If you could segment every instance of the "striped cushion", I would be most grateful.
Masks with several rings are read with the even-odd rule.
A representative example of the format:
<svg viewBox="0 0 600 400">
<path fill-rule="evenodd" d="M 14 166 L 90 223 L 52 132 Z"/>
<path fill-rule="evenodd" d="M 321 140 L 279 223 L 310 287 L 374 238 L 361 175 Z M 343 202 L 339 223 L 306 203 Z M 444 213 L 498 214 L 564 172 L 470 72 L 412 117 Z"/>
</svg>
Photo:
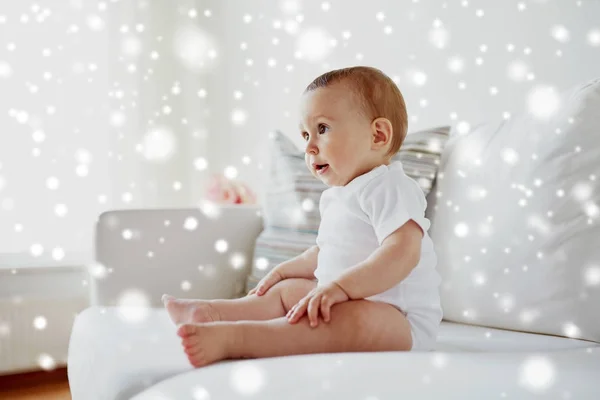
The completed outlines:
<svg viewBox="0 0 600 400">
<path fill-rule="evenodd" d="M 406 175 L 414 179 L 421 187 L 426 197 L 432 189 L 440 162 L 441 154 L 449 136 L 450 126 L 444 126 L 426 130 L 418 131 L 407 135 L 399 151 L 393 159 L 401 162 Z"/>
<path fill-rule="evenodd" d="M 320 223 L 319 202 L 321 193 L 328 187 L 313 176 L 306 166 L 303 153 L 282 133 L 277 131 L 272 134 L 270 143 L 272 159 L 263 212 L 265 228 L 256 240 L 253 267 L 246 284 L 246 291 L 250 290 L 275 266 L 300 254 L 316 243 L 317 232 Z M 392 159 L 402 161 L 405 173 L 419 183 L 426 196 L 431 191 L 436 175 L 442 151 L 448 138 L 450 127 L 439 127 L 431 129 L 415 132 L 407 136 L 400 150 Z"/>
</svg>

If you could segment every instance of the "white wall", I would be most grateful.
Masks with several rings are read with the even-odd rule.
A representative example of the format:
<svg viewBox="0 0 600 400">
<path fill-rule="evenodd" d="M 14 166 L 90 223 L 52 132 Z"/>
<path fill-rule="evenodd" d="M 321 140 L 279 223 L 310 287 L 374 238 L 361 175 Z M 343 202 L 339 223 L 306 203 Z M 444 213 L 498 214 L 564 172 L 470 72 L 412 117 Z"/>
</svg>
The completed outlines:
<svg viewBox="0 0 600 400">
<path fill-rule="evenodd" d="M 58 2 L 46 0 L 34 3 L 4 2 L 0 9 L 0 267 L 17 263 L 67 263 L 84 260 L 89 261 L 92 256 L 94 225 L 99 214 L 108 209 L 191 206 L 200 197 L 207 172 L 194 169 L 192 161 L 208 152 L 203 98 L 198 97 L 199 90 L 205 87 L 206 72 L 213 64 L 204 53 L 199 55 L 184 46 L 191 41 L 197 45 L 198 40 L 178 36 L 184 28 L 198 28 L 197 21 L 189 16 L 189 11 L 202 2 L 192 0 L 172 2 L 71 0 Z M 155 128 L 160 128 L 163 135 L 151 136 Z M 48 186 L 49 178 L 58 184 Z M 168 151 L 172 142 L 174 152 Z"/>
<path fill-rule="evenodd" d="M 106 209 L 148 207 L 182 207 L 195 205 L 202 197 L 208 174 L 233 166 L 239 170 L 239 178 L 250 183 L 260 195 L 268 156 L 266 145 L 269 131 L 284 130 L 299 146 L 297 102 L 305 86 L 316 76 L 329 69 L 360 64 L 379 67 L 397 81 L 407 101 L 411 130 L 463 121 L 472 124 L 525 109 L 527 96 L 537 85 L 550 85 L 559 90 L 600 75 L 600 39 L 587 40 L 600 30 L 600 1 L 518 0 L 487 1 L 393 0 L 350 1 L 236 0 L 181 0 L 177 1 L 121 0 L 88 1 L 74 0 L 59 2 L 47 0 L 34 3 L 5 2 L 0 9 L 0 253 L 31 252 L 31 245 L 40 244 L 44 252 L 39 258 L 52 259 L 55 249 L 62 249 L 67 259 L 79 251 L 90 257 L 93 243 L 93 228 L 97 215 Z M 175 152 L 163 163 L 149 162 L 137 148 L 154 126 L 167 126 L 176 144 Z M 509 76 L 510 65 L 519 59 L 533 75 L 533 80 L 515 80 Z M 183 61 L 175 43 L 182 28 L 199 29 L 198 34 L 183 40 Z M 337 43 L 329 48 L 330 40 L 310 40 L 310 28 L 320 28 Z M 553 26 L 563 25 L 570 39 L 563 43 L 552 36 Z M 447 63 L 453 56 L 465 61 L 462 72 L 452 72 Z M 244 123 L 233 124 L 231 114 L 239 109 L 248 115 Z M 208 169 L 200 172 L 193 167 L 197 157 L 208 159 Z M 427 77 L 423 85 L 415 84 L 413 72 L 418 70 Z M 318 50 L 331 50 L 326 56 L 311 61 L 308 56 Z M 58 189 L 48 189 L 47 179 L 58 177 Z M 297 58 L 298 43 L 306 43 L 303 58 Z M 64 204 L 68 213 L 58 216 L 56 205 Z M 490 95 L 490 87 L 498 88 L 497 95 Z"/>
<path fill-rule="evenodd" d="M 221 98 L 211 106 L 214 110 L 211 122 L 214 155 L 210 162 L 217 171 L 230 164 L 240 168 L 240 179 L 249 181 L 260 191 L 263 172 L 258 169 L 258 163 L 267 163 L 266 139 L 270 130 L 279 129 L 293 137 L 297 144 L 302 145 L 297 130 L 297 99 L 313 78 L 329 69 L 361 64 L 378 67 L 396 80 L 406 99 L 411 131 L 440 124 L 454 124 L 463 121 L 471 125 L 493 118 L 503 118 L 503 112 L 515 113 L 527 109 L 527 95 L 539 85 L 550 85 L 558 91 L 600 75 L 600 38 L 594 39 L 600 32 L 600 2 L 546 0 L 461 1 L 423 0 L 317 1 L 227 0 L 214 10 L 214 17 L 224 21 L 218 36 L 223 70 L 211 90 L 219 92 Z M 294 57 L 303 36 L 311 27 L 319 27 L 338 42 L 327 56 L 316 62 Z M 533 76 L 531 80 L 511 78 L 512 64 L 519 60 Z M 249 114 L 246 123 L 240 126 L 232 125 L 230 113 L 238 107 Z M 560 25 L 568 31 L 568 41 L 562 43 L 553 36 L 553 28 Z M 453 72 L 449 67 L 449 59 L 459 57 L 465 65 L 461 72 Z M 302 19 L 296 33 L 285 31 L 286 24 L 293 23 L 299 15 Z M 414 84 L 413 71 L 425 73 L 426 82 L 421 85 Z M 308 50 L 317 51 L 322 44 L 308 41 Z M 249 167 L 242 164 L 242 157 L 247 154 L 253 159 Z M 244 92 L 241 100 L 234 99 L 234 90 Z M 274 68 L 267 65 L 270 58 L 277 60 Z M 245 15 L 253 17 L 248 24 L 244 20 Z M 251 67 L 245 63 L 249 58 L 254 62 Z M 344 38 L 344 31 L 350 32 L 349 39 Z M 491 95 L 492 86 L 497 89 L 497 94 Z M 329 4 L 329 11 L 324 11 L 323 4 Z M 465 89 L 459 89 L 459 82 L 464 82 Z M 247 45 L 246 51 L 240 47 L 243 42 Z M 277 20 L 282 28 L 274 27 Z M 482 65 L 475 63 L 481 57 Z"/>
</svg>

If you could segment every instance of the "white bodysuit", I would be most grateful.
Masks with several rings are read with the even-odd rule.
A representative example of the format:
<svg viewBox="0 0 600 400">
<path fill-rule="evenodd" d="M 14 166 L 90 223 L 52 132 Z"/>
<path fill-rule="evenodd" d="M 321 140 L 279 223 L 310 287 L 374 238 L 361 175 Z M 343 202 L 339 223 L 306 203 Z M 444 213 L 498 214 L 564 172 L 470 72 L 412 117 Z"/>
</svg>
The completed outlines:
<svg viewBox="0 0 600 400">
<path fill-rule="evenodd" d="M 400 162 L 396 161 L 387 166 L 381 165 L 349 182 L 346 186 L 337 186 L 326 189 L 322 194 L 319 204 L 321 219 L 316 243 L 319 247 L 318 264 L 315 274 L 319 286 L 331 282 L 347 269 L 352 267 L 365 260 L 381 245 L 384 239 L 411 219 L 421 227 L 424 233 L 421 246 L 421 256 L 418 264 L 405 279 L 388 290 L 367 298 L 367 300 L 379 301 L 391 304 L 403 312 L 410 324 L 413 343 L 412 350 L 433 350 L 442 316 L 439 291 L 441 279 L 435 268 L 437 260 L 432 241 L 428 234 L 430 222 L 424 215 L 427 203 L 423 192 L 416 181 L 406 175 Z"/>
</svg>

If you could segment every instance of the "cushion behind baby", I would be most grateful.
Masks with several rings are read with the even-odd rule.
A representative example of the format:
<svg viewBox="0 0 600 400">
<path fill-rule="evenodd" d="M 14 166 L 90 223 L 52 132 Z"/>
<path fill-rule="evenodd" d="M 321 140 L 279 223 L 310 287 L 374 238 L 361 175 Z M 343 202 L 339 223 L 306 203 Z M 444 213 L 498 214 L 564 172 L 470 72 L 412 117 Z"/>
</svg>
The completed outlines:
<svg viewBox="0 0 600 400">
<path fill-rule="evenodd" d="M 328 187 L 310 173 L 304 161 L 304 152 L 297 148 L 292 141 L 281 132 L 273 132 L 270 143 L 271 165 L 267 180 L 265 200 L 263 210 L 265 228 L 256 241 L 253 270 L 247 281 L 246 291 L 253 289 L 260 279 L 274 267 L 280 263 L 296 256 L 315 244 L 320 221 L 319 202 L 321 193 Z M 405 173 L 416 181 L 421 187 L 425 194 L 429 193 L 435 180 L 442 152 L 448 138 L 450 127 L 446 126 L 410 133 L 393 159 L 402 162 Z"/>
<path fill-rule="evenodd" d="M 438 257 L 438 270 L 442 276 L 441 297 L 445 320 L 600 341 L 600 321 L 598 307 L 600 300 L 600 193 L 597 184 L 600 179 L 600 79 L 595 79 L 562 94 L 558 109 L 547 119 L 541 120 L 524 113 L 508 120 L 485 124 L 464 135 L 452 135 L 445 148 L 435 186 L 429 197 L 428 217 L 433 221 L 430 231 Z"/>
</svg>

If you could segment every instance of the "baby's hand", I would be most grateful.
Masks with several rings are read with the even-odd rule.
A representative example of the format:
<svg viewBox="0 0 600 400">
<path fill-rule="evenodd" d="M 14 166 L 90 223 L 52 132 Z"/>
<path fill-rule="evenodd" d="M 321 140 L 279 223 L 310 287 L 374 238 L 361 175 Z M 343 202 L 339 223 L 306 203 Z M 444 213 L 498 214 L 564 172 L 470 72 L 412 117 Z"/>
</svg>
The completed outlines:
<svg viewBox="0 0 600 400">
<path fill-rule="evenodd" d="M 341 287 L 334 282 L 324 286 L 315 288 L 295 305 L 291 308 L 286 316 L 289 323 L 295 323 L 307 312 L 311 327 L 316 327 L 318 323 L 319 310 L 324 321 L 328 323 L 331 317 L 330 310 L 332 305 L 349 300 L 349 297 Z"/>
</svg>

